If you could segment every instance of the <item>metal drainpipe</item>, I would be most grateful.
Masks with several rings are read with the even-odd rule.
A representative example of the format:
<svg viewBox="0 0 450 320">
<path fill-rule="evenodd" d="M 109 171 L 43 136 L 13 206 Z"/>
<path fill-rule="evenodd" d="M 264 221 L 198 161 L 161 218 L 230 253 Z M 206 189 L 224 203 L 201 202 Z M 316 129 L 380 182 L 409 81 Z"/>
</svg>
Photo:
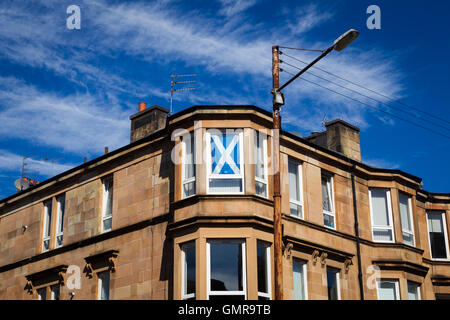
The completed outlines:
<svg viewBox="0 0 450 320">
<path fill-rule="evenodd" d="M 361 257 L 360 250 L 359 224 L 358 223 L 357 201 L 356 198 L 355 179 L 354 174 L 356 166 L 354 163 L 352 166 L 351 174 L 352 190 L 353 202 L 355 226 L 355 232 L 357 248 L 358 271 L 358 276 L 360 292 L 360 296 L 361 300 L 364 300 L 364 291 L 362 275 Z"/>
</svg>

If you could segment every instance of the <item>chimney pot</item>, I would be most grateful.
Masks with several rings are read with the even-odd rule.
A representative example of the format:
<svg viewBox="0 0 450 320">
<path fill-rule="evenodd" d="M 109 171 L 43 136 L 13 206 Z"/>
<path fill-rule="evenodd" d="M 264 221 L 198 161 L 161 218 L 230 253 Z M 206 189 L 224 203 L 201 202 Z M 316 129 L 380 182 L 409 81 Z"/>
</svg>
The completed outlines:
<svg viewBox="0 0 450 320">
<path fill-rule="evenodd" d="M 146 103 L 144 102 L 139 102 L 138 109 L 139 113 L 140 112 L 146 109 Z"/>
</svg>

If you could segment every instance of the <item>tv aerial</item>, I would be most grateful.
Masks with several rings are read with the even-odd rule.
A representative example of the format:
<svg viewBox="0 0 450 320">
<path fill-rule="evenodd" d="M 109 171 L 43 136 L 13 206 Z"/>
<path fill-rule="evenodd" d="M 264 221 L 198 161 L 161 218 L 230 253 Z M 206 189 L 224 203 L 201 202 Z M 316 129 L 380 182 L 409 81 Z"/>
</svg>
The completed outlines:
<svg viewBox="0 0 450 320">
<path fill-rule="evenodd" d="M 186 91 L 191 91 L 199 88 L 194 87 L 181 87 L 175 88 L 177 84 L 182 84 L 193 83 L 197 82 L 194 80 L 175 81 L 176 78 L 181 77 L 194 77 L 197 75 L 195 74 L 180 75 L 172 74 L 171 77 L 171 87 L 170 94 L 171 92 L 170 103 L 170 114 L 172 114 L 173 110 L 173 95 L 175 92 Z"/>
</svg>

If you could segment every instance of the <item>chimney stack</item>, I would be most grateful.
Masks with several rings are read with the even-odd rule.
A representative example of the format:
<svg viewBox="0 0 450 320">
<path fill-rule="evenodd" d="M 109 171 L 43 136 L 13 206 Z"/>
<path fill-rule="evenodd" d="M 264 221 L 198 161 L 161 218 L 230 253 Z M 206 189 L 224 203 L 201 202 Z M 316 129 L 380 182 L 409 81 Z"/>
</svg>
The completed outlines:
<svg viewBox="0 0 450 320">
<path fill-rule="evenodd" d="M 359 133 L 360 129 L 340 119 L 336 119 L 325 123 L 326 131 L 320 132 L 313 132 L 311 136 L 304 138 L 307 140 L 318 145 L 337 152 L 341 153 L 350 158 L 361 162 L 360 138 Z"/>
<path fill-rule="evenodd" d="M 166 122 L 169 110 L 156 105 L 151 106 L 150 108 L 146 108 L 146 103 L 141 101 L 138 105 L 138 112 L 130 116 L 131 123 L 130 142 L 134 142 L 135 141 L 143 138 L 157 131 L 166 127 Z"/>
</svg>

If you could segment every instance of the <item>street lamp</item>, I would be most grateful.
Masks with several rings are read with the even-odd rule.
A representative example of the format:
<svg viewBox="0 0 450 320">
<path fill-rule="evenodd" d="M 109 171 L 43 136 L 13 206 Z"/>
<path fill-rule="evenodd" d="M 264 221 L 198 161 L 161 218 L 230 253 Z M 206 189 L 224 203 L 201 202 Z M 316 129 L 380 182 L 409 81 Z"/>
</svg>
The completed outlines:
<svg viewBox="0 0 450 320">
<path fill-rule="evenodd" d="M 327 49 L 322 51 L 322 54 L 295 75 L 279 88 L 279 46 L 272 46 L 272 61 L 273 87 L 271 92 L 273 96 L 273 138 L 274 152 L 273 163 L 275 171 L 274 176 L 274 189 L 273 193 L 274 209 L 274 251 L 275 295 L 275 300 L 283 300 L 283 294 L 282 259 L 282 228 L 281 205 L 280 174 L 280 142 L 279 138 L 281 127 L 280 108 L 284 103 L 284 94 L 280 91 L 305 72 L 334 49 L 339 52 L 346 47 L 358 37 L 359 33 L 358 30 L 350 29 L 335 40 L 332 46 Z"/>
</svg>

